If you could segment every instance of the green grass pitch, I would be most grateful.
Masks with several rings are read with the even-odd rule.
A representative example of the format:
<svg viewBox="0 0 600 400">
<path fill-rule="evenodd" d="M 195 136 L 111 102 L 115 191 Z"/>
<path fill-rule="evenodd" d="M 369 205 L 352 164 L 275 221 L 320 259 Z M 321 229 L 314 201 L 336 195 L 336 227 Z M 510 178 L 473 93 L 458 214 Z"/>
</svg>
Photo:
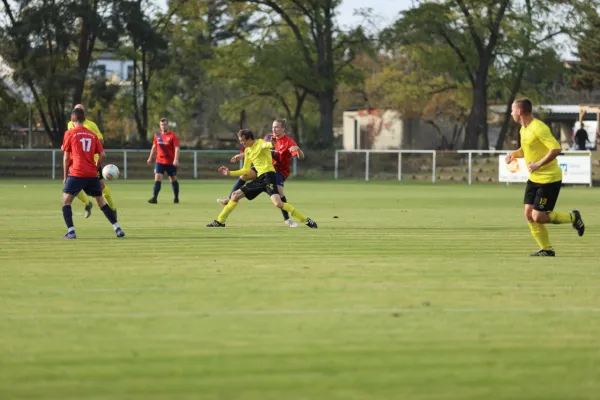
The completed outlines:
<svg viewBox="0 0 600 400">
<path fill-rule="evenodd" d="M 214 200 L 228 193 L 232 180 L 181 181 L 181 204 L 173 205 L 170 185 L 165 181 L 157 205 L 148 204 L 153 181 L 118 181 L 111 184 L 126 238 L 118 240 L 96 205 L 90 219 L 83 219 L 83 205 L 75 199 L 73 211 L 78 240 L 66 241 L 60 203 L 61 181 L 0 181 L 0 399 L 504 399 L 594 399 L 600 395 L 600 263 L 599 259 L 600 193 L 599 189 L 564 187 L 556 209 L 568 211 L 580 207 L 588 231 L 581 239 L 570 226 L 548 226 L 557 258 L 528 258 L 536 248 L 522 215 L 523 186 L 410 184 L 365 182 L 310 182 L 289 180 L 287 191 L 288 201 L 319 223 L 319 229 L 285 227 L 280 214 L 264 195 L 250 203 L 243 199 L 223 229 L 206 228 L 222 208 Z"/>
</svg>

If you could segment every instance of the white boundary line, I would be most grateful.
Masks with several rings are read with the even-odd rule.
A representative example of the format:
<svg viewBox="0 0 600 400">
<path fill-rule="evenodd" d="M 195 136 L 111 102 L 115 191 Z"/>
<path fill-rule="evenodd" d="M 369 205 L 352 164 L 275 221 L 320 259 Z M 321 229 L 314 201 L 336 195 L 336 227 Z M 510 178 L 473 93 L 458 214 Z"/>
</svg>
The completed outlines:
<svg viewBox="0 0 600 400">
<path fill-rule="evenodd" d="M 14 315 L 0 315 L 0 320 L 55 320 L 78 319 L 142 319 L 165 318 L 190 318 L 242 316 L 242 317 L 263 316 L 318 315 L 344 314 L 351 315 L 374 314 L 445 314 L 504 313 L 528 314 L 551 313 L 568 313 L 573 314 L 600 313 L 600 308 L 567 307 L 561 308 L 433 308 L 377 308 L 355 309 L 299 309 L 245 310 L 201 311 L 176 311 L 154 312 L 114 313 L 81 313 Z"/>
</svg>

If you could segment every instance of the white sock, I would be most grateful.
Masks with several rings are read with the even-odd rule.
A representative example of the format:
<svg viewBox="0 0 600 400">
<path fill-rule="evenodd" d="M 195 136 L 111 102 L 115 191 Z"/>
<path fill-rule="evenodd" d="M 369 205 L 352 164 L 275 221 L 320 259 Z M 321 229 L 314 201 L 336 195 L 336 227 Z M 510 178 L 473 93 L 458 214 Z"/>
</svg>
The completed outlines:
<svg viewBox="0 0 600 400">
<path fill-rule="evenodd" d="M 116 232 L 120 227 L 118 223 L 114 223 L 113 226 L 113 227 Z"/>
<path fill-rule="evenodd" d="M 69 227 L 68 229 L 68 233 L 72 233 L 76 231 L 75 230 L 74 227 Z"/>
</svg>

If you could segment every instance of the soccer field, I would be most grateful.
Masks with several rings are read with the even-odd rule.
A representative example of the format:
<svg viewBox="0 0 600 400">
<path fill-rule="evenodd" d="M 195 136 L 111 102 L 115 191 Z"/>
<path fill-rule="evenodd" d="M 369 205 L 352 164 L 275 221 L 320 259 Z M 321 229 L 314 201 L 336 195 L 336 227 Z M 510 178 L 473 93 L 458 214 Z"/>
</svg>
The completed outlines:
<svg viewBox="0 0 600 400">
<path fill-rule="evenodd" d="M 215 181 L 181 181 L 181 204 L 172 204 L 172 190 L 165 180 L 157 205 L 148 204 L 153 181 L 116 181 L 111 186 L 126 237 L 118 240 L 97 205 L 90 219 L 83 219 L 83 205 L 76 199 L 73 208 L 78 240 L 62 240 L 66 229 L 61 215 L 61 181 L 0 181 L 0 399 L 520 399 L 594 399 L 600 394 L 600 268 L 598 257 L 600 214 L 599 189 L 563 187 L 557 210 L 581 209 L 587 230 L 581 239 L 569 225 L 548 227 L 558 257 L 527 257 L 537 248 L 522 215 L 523 185 L 445 185 L 362 182 L 310 182 L 290 180 L 286 191 L 289 202 L 319 223 L 319 229 L 289 228 L 264 194 L 252 202 L 242 200 L 223 229 L 205 227 L 222 209 L 214 200 L 228 193 L 234 179 Z"/>
</svg>

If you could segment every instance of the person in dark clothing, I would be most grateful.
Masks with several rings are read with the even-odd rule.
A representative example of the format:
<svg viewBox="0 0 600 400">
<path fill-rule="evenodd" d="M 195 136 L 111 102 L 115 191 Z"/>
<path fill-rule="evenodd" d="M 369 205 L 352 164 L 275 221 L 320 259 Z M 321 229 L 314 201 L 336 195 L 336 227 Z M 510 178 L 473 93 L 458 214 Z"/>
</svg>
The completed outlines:
<svg viewBox="0 0 600 400">
<path fill-rule="evenodd" d="M 576 131 L 574 139 L 576 144 L 577 144 L 577 150 L 586 150 L 586 143 L 590 142 L 589 139 L 587 131 L 582 127 Z"/>
</svg>

